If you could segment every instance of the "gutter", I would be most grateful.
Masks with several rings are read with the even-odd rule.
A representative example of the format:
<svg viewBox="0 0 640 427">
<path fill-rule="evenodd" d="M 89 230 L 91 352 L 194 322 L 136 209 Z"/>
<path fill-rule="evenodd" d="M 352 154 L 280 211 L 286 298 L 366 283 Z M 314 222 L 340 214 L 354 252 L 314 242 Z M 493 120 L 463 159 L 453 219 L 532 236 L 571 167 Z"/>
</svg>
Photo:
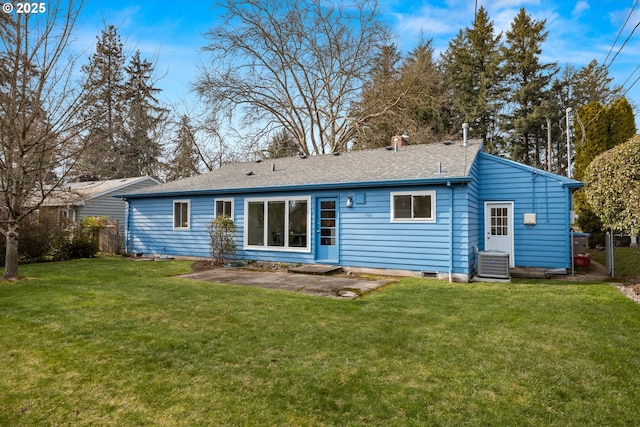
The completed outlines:
<svg viewBox="0 0 640 427">
<path fill-rule="evenodd" d="M 111 196 L 125 200 L 146 198 L 167 197 L 201 196 L 205 195 L 234 194 L 244 194 L 274 192 L 307 191 L 324 190 L 382 187 L 407 186 L 434 185 L 445 185 L 450 186 L 455 183 L 462 184 L 466 184 L 474 180 L 469 176 L 464 177 L 434 178 L 407 180 L 381 181 L 354 182 L 334 183 L 324 183 L 301 185 L 285 185 L 279 186 L 275 185 L 262 187 L 243 187 L 195 190 L 185 190 L 163 191 L 148 193 L 140 193 L 122 194 Z"/>
</svg>

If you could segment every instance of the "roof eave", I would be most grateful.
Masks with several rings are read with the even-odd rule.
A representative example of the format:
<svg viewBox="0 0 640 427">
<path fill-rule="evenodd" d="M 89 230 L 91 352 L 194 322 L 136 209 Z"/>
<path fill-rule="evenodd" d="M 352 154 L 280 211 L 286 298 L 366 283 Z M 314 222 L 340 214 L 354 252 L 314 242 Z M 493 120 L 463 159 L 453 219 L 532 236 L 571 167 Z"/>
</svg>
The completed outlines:
<svg viewBox="0 0 640 427">
<path fill-rule="evenodd" d="M 125 189 L 130 186 L 136 184 L 149 180 L 154 181 L 157 185 L 161 183 L 151 176 L 144 176 L 142 177 L 137 177 L 131 181 L 119 186 L 109 189 L 101 191 L 95 194 L 86 195 L 83 199 L 85 201 L 89 201 L 96 198 L 100 197 Z M 112 197 L 118 197 L 117 195 Z"/>
<path fill-rule="evenodd" d="M 258 193 L 325 190 L 330 189 L 335 190 L 354 189 L 378 187 L 412 186 L 427 185 L 439 185 L 466 184 L 472 180 L 471 176 L 453 177 L 445 177 L 379 181 L 357 182 L 322 183 L 310 184 L 301 184 L 278 186 L 252 187 L 243 187 L 216 189 L 188 190 L 145 193 L 113 195 L 124 200 L 144 198 L 167 197 L 178 197 L 207 195 L 249 193 L 253 194 Z"/>
<path fill-rule="evenodd" d="M 576 190 L 582 188 L 584 185 L 584 183 L 579 181 L 574 181 L 572 182 L 563 182 L 562 185 L 564 187 L 569 188 L 573 190 Z"/>
</svg>

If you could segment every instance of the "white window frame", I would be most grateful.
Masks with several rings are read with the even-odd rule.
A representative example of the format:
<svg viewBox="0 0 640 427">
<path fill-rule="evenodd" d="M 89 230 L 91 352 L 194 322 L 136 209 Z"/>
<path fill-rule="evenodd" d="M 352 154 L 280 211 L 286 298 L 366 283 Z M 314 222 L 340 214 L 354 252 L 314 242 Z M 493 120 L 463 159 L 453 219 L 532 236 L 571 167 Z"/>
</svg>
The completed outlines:
<svg viewBox="0 0 640 427">
<path fill-rule="evenodd" d="M 62 219 L 68 220 L 72 222 L 72 223 L 76 223 L 77 218 L 76 217 L 76 210 L 71 208 L 61 208 L 59 212 L 59 217 Z"/>
<path fill-rule="evenodd" d="M 244 224 L 243 249 L 248 250 L 262 250 L 288 252 L 294 252 L 311 253 L 311 196 L 289 196 L 287 197 L 274 197 L 244 198 Z M 253 245 L 248 245 L 249 229 L 249 203 L 254 202 L 262 202 L 264 209 L 264 231 L 263 242 L 268 242 L 268 202 L 285 202 L 285 226 L 284 235 L 289 236 L 289 201 L 304 200 L 307 205 L 307 227 L 306 231 L 307 235 L 305 247 L 298 247 L 288 246 L 288 239 L 285 238 L 285 246 Z"/>
<path fill-rule="evenodd" d="M 174 230 L 186 231 L 190 230 L 191 220 L 191 201 L 187 199 L 182 199 L 178 200 L 173 200 L 172 207 L 172 225 Z M 186 226 L 180 226 L 176 227 L 176 206 L 178 203 L 187 205 L 187 217 Z M 184 223 L 184 218 L 179 218 L 183 220 L 182 223 Z"/>
<path fill-rule="evenodd" d="M 390 194 L 390 222 L 410 222 L 431 223 L 436 222 L 436 190 L 424 190 L 422 191 L 392 192 Z M 413 196 L 430 196 L 431 200 L 431 217 L 427 218 L 413 218 Z M 396 196 L 411 196 L 411 218 L 396 218 L 395 214 L 394 197 Z"/>
<path fill-rule="evenodd" d="M 234 217 L 234 199 L 232 198 L 217 198 L 215 199 L 214 200 L 214 217 L 216 217 L 221 214 L 217 211 L 217 203 L 221 201 L 224 205 L 225 202 L 230 202 L 230 207 L 231 205 L 230 211 L 231 211 L 229 216 L 233 221 Z"/>
</svg>

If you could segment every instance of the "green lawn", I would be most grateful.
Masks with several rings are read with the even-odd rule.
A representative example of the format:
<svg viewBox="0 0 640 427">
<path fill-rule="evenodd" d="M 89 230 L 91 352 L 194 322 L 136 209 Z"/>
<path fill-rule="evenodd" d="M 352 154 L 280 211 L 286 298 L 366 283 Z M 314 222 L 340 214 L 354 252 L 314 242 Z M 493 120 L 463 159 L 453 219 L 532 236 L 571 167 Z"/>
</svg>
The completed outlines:
<svg viewBox="0 0 640 427">
<path fill-rule="evenodd" d="M 357 300 L 341 300 L 260 289 L 183 280 L 169 276 L 190 271 L 189 262 L 135 262 L 114 257 L 21 267 L 28 280 L 0 285 L 0 426 L 75 425 L 152 425 L 156 426 L 239 425 L 317 426 L 330 425 L 422 426 L 426 425 L 613 426 L 637 425 L 640 419 L 640 307 L 608 284 L 570 284 L 562 282 L 453 284 L 425 279 L 406 279 Z"/>
<path fill-rule="evenodd" d="M 618 278 L 640 278 L 640 250 L 636 247 L 615 247 L 615 276 Z M 606 251 L 594 251 L 590 254 L 591 258 L 602 265 L 606 265 Z"/>
</svg>

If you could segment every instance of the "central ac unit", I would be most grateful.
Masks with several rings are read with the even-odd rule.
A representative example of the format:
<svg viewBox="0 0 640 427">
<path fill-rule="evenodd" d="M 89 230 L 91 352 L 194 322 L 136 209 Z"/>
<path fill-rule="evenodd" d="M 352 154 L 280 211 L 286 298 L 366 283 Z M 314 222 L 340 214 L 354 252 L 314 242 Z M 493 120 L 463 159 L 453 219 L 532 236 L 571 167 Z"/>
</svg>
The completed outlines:
<svg viewBox="0 0 640 427">
<path fill-rule="evenodd" d="M 495 251 L 478 251 L 478 276 L 483 277 L 491 278 L 510 279 L 509 264 L 509 254 L 505 252 Z"/>
</svg>

